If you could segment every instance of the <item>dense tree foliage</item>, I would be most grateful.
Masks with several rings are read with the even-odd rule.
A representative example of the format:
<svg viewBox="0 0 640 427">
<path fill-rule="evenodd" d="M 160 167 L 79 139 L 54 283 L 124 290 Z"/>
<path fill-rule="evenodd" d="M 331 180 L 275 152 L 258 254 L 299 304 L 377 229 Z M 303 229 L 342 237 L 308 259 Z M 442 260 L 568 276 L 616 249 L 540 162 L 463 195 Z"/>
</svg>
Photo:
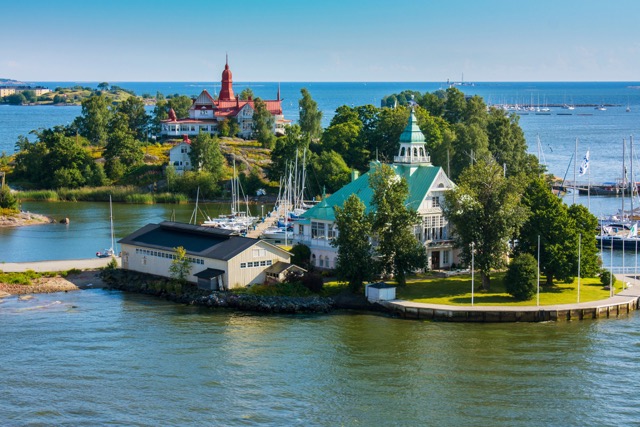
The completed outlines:
<svg viewBox="0 0 640 427">
<path fill-rule="evenodd" d="M 133 168 L 142 164 L 143 156 L 140 142 L 135 139 L 134 133 L 129 127 L 129 122 L 128 118 L 124 113 L 116 112 L 112 116 L 108 126 L 108 131 L 107 143 L 104 150 L 105 166 L 106 175 L 113 180 L 117 180 Z"/>
<path fill-rule="evenodd" d="M 455 239 L 456 247 L 460 248 L 463 260 L 469 265 L 471 258 L 472 242 L 475 250 L 475 267 L 481 272 L 483 289 L 490 290 L 490 270 L 505 266 L 509 249 L 508 242 L 517 233 L 527 217 L 527 210 L 521 203 L 521 186 L 517 179 L 504 177 L 503 169 L 492 159 L 479 161 L 463 171 L 455 189 L 446 193 L 443 209 L 446 217 L 455 229 Z"/>
<path fill-rule="evenodd" d="M 169 269 L 170 277 L 175 280 L 182 284 L 186 283 L 189 276 L 190 276 L 191 272 L 192 265 L 187 256 L 186 251 L 183 246 L 175 247 L 176 256 L 171 262 Z"/>
<path fill-rule="evenodd" d="M 271 166 L 269 167 L 268 174 L 269 179 L 277 182 L 284 176 L 288 167 L 296 161 L 296 158 L 302 154 L 308 145 L 304 139 L 299 125 L 294 124 L 285 128 L 285 135 L 277 139 L 275 146 L 271 153 Z"/>
<path fill-rule="evenodd" d="M 184 118 L 188 117 L 189 110 L 194 100 L 188 96 L 176 94 L 167 98 L 167 113 L 169 109 L 173 109 L 176 114 L 177 118 Z"/>
<path fill-rule="evenodd" d="M 131 96 L 117 105 L 114 112 L 124 114 L 128 120 L 128 127 L 133 133 L 134 138 L 140 141 L 146 141 L 149 129 L 150 119 L 149 115 L 146 112 L 144 103 L 139 97 Z"/>
<path fill-rule="evenodd" d="M 260 98 L 256 98 L 254 103 L 253 124 L 253 130 L 256 140 L 261 143 L 263 147 L 271 149 L 274 148 L 277 139 L 273 133 L 274 123 L 274 119 L 272 115 L 268 110 L 265 103 Z"/>
<path fill-rule="evenodd" d="M 372 233 L 372 217 L 365 212 L 366 207 L 356 194 L 351 194 L 342 207 L 335 206 L 335 223 L 338 229 L 338 235 L 331 244 L 338 247 L 338 255 L 336 265 L 336 270 L 339 280 L 347 282 L 350 290 L 355 293 L 360 291 L 364 282 L 369 281 L 373 275 L 373 271 L 371 267 L 373 251 L 370 241 L 370 237 Z"/>
<path fill-rule="evenodd" d="M 107 137 L 107 129 L 112 113 L 109 107 L 110 102 L 106 96 L 101 95 L 93 95 L 82 101 L 82 114 L 75 119 L 74 124 L 81 136 L 85 137 L 92 145 L 105 145 Z"/>
<path fill-rule="evenodd" d="M 105 181 L 104 171 L 100 165 L 96 164 L 85 148 L 86 139 L 75 136 L 68 136 L 65 132 L 65 128 L 57 127 L 56 128 L 43 130 L 34 133 L 38 140 L 32 142 L 22 135 L 17 141 L 14 173 L 17 177 L 25 179 L 42 188 L 58 188 L 62 187 L 75 188 L 87 185 L 95 186 L 104 185 Z"/>
<path fill-rule="evenodd" d="M 245 88 L 240 92 L 239 97 L 240 100 L 246 100 L 253 99 L 254 95 L 253 91 L 251 88 L 247 87 L 248 88 Z"/>
<path fill-rule="evenodd" d="M 391 167 L 385 164 L 380 164 L 369 176 L 369 184 L 373 191 L 371 205 L 374 210 L 373 225 L 373 231 L 377 239 L 376 251 L 379 256 L 380 271 L 394 276 L 399 286 L 405 286 L 407 273 L 427 267 L 426 249 L 414 234 L 413 226 L 419 222 L 417 212 L 407 208 L 405 202 L 409 194 L 409 189 L 406 179 L 397 175 Z"/>
<path fill-rule="evenodd" d="M 324 188 L 317 188 L 317 192 L 325 190 L 330 193 L 333 193 L 349 182 L 351 171 L 340 155 L 334 151 L 323 151 L 320 155 L 313 158 L 311 164 L 313 175 L 317 183 L 322 183 Z"/>
<path fill-rule="evenodd" d="M 322 132 L 321 122 L 322 118 L 322 112 L 318 109 L 317 102 L 313 100 L 310 94 L 306 88 L 302 88 L 301 93 L 302 97 L 299 101 L 299 123 L 303 137 L 308 143 L 317 140 L 320 136 Z"/>
<path fill-rule="evenodd" d="M 217 181 L 222 177 L 224 158 L 220 149 L 219 141 L 217 137 L 212 137 L 210 134 L 201 132 L 196 137 L 192 139 L 190 157 L 192 165 L 199 170 L 209 172 L 213 178 Z"/>
<path fill-rule="evenodd" d="M 524 203 L 531 213 L 518 238 L 518 250 L 537 256 L 538 246 L 538 235 L 540 239 L 540 260 L 541 270 L 546 277 L 546 285 L 550 286 L 554 284 L 554 279 L 568 280 L 577 275 L 578 261 L 578 241 L 581 240 L 581 276 L 594 276 L 599 268 L 599 262 L 595 238 L 597 226 L 597 219 L 585 207 L 576 205 L 569 208 L 558 197 L 553 194 L 545 181 L 541 177 L 531 181 L 524 194 Z"/>
</svg>

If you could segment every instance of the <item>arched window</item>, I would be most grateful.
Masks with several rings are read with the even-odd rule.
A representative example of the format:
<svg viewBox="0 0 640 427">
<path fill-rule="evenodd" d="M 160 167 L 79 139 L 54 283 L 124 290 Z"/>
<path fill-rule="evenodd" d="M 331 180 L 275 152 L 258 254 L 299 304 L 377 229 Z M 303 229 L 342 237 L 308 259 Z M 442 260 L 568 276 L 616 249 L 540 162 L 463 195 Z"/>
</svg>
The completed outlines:
<svg viewBox="0 0 640 427">
<path fill-rule="evenodd" d="M 416 147 L 415 149 L 414 147 L 413 152 L 414 157 L 417 157 L 418 155 L 418 151 Z"/>
<path fill-rule="evenodd" d="M 405 156 L 406 151 L 405 147 L 401 147 L 401 149 L 400 156 L 403 157 Z"/>
<path fill-rule="evenodd" d="M 326 268 L 330 268 L 331 267 L 329 257 L 327 256 L 325 256 L 325 264 Z"/>
<path fill-rule="evenodd" d="M 311 256 L 311 264 L 315 266 L 316 264 L 316 256 L 317 255 L 313 254 Z"/>
</svg>

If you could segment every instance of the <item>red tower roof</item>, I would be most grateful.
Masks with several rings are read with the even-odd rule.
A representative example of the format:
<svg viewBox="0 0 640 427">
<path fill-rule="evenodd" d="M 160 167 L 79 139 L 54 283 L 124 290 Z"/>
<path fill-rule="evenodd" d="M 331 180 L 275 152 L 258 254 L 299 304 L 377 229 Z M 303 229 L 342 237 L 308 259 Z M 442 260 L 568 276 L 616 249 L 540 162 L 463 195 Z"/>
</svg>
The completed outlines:
<svg viewBox="0 0 640 427">
<path fill-rule="evenodd" d="M 170 107 L 168 114 L 168 116 L 169 120 L 173 120 L 173 121 L 177 120 L 177 117 L 175 112 L 172 107 L 171 109 Z"/>
<path fill-rule="evenodd" d="M 219 100 L 234 100 L 235 98 L 233 91 L 232 82 L 232 74 L 229 68 L 228 62 L 228 58 L 227 56 L 224 72 L 223 70 L 222 75 L 221 88 L 219 96 Z"/>
</svg>

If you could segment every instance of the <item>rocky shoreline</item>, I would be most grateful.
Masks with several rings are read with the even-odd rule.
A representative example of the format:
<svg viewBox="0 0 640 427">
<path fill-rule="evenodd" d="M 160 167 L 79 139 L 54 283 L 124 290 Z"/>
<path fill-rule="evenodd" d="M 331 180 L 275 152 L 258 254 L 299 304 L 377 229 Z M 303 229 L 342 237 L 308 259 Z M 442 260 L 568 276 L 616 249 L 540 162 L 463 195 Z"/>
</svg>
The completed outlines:
<svg viewBox="0 0 640 427">
<path fill-rule="evenodd" d="M 43 277 L 36 279 L 30 284 L 18 284 L 0 283 L 0 298 L 18 295 L 25 295 L 41 293 L 51 293 L 75 291 L 83 289 L 104 287 L 104 285 L 97 270 L 87 270 L 75 274 L 71 274 L 66 277 L 59 276 L 51 277 Z"/>
<path fill-rule="evenodd" d="M 363 296 L 353 295 L 342 295 L 336 298 L 315 296 L 306 297 L 262 296 L 247 294 L 237 294 L 229 292 L 207 291 L 198 289 L 195 285 L 189 284 L 182 286 L 177 286 L 171 280 L 161 277 L 122 270 L 103 270 L 100 275 L 107 288 L 162 297 L 174 302 L 191 305 L 215 308 L 225 308 L 248 312 L 291 314 L 316 313 L 328 313 L 337 309 L 346 309 L 381 312 L 388 312 L 382 306 L 369 303 Z"/>
<path fill-rule="evenodd" d="M 0 227 L 13 227 L 44 224 L 50 223 L 56 221 L 46 216 L 29 212 L 20 211 L 14 215 L 0 215 Z"/>
</svg>

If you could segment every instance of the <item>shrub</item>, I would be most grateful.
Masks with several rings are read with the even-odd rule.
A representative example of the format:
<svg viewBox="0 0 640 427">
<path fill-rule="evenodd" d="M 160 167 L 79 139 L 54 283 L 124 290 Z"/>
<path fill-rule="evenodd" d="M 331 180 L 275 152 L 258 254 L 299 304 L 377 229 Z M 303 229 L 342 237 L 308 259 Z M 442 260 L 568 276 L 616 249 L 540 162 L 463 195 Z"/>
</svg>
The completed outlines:
<svg viewBox="0 0 640 427">
<path fill-rule="evenodd" d="M 17 210 L 18 206 L 18 202 L 16 197 L 12 194 L 10 188 L 7 186 L 3 186 L 0 190 L 0 208 L 12 210 Z"/>
<path fill-rule="evenodd" d="M 536 288 L 537 272 L 537 260 L 530 254 L 521 254 L 514 258 L 510 263 L 505 278 L 505 283 L 506 291 L 515 298 L 519 300 L 527 300 L 532 297 Z"/>
<path fill-rule="evenodd" d="M 600 281 L 602 285 L 606 287 L 611 285 L 611 282 L 613 278 L 613 285 L 615 288 L 615 285 L 617 281 L 614 274 L 612 278 L 611 271 L 602 269 L 600 273 Z"/>
</svg>

